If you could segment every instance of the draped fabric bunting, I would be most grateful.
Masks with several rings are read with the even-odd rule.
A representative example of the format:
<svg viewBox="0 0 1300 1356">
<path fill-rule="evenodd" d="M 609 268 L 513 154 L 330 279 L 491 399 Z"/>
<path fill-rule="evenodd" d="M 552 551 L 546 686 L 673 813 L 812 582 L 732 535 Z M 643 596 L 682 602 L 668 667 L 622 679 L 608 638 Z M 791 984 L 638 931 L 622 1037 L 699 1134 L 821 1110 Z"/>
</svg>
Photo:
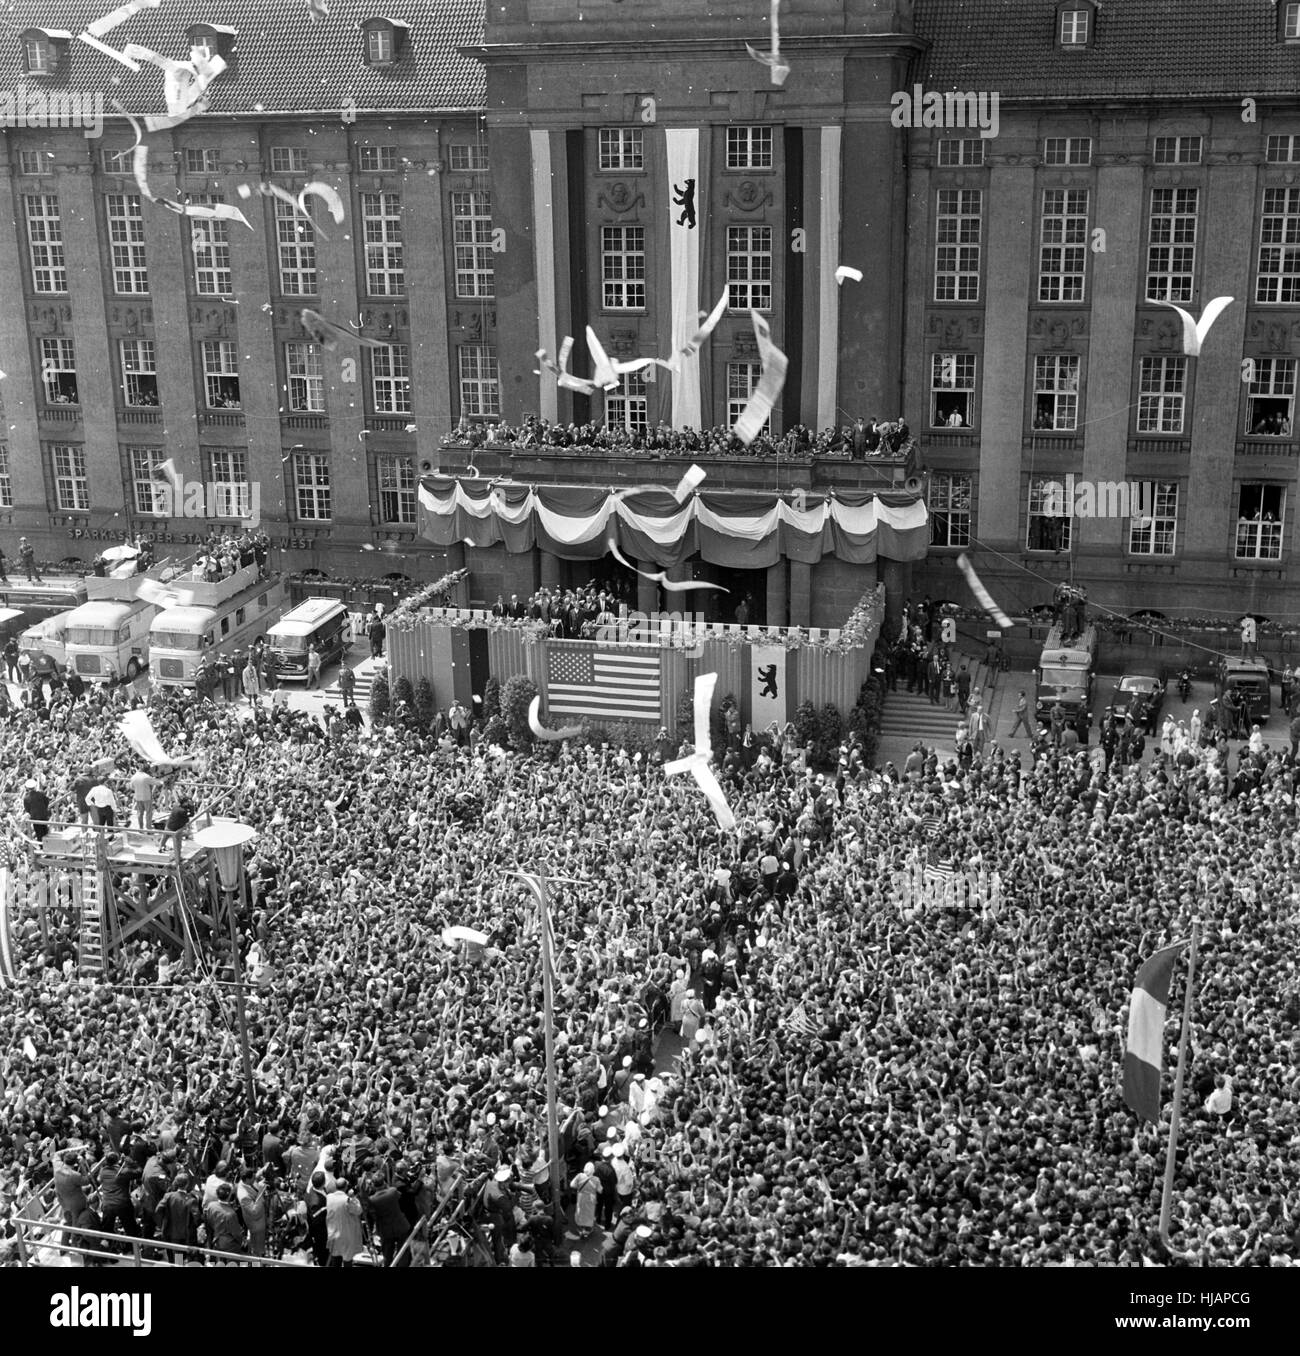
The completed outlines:
<svg viewBox="0 0 1300 1356">
<path fill-rule="evenodd" d="M 419 493 L 421 532 L 433 543 L 444 546 L 464 541 L 480 549 L 503 543 L 508 552 L 519 555 L 537 547 L 565 559 L 598 559 L 606 555 L 611 536 L 624 556 L 670 569 L 698 555 L 706 562 L 730 568 L 768 568 L 784 557 L 812 565 L 828 555 L 851 564 L 870 564 L 879 556 L 901 562 L 924 559 L 930 537 L 925 503 L 908 496 L 842 491 L 833 498 L 809 495 L 802 510 L 769 493 L 701 491 L 679 504 L 667 488 L 612 494 L 604 487 L 503 485 L 430 476 L 423 482 Z"/>
</svg>

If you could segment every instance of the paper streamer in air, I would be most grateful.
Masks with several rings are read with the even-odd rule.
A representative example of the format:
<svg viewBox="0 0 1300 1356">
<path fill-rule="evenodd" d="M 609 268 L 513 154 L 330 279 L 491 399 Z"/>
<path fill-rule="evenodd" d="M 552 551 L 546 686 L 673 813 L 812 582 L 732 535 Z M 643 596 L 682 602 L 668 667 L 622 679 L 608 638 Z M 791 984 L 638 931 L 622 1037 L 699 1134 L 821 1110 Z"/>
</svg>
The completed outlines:
<svg viewBox="0 0 1300 1356">
<path fill-rule="evenodd" d="M 780 0 L 771 0 L 770 21 L 771 47 L 769 52 L 761 52 L 746 42 L 746 47 L 751 58 L 768 67 L 771 75 L 771 83 L 778 86 L 783 85 L 790 72 L 790 65 L 781 57 L 779 35 L 779 14 Z"/>
<path fill-rule="evenodd" d="M 1188 311 L 1172 302 L 1160 301 L 1156 303 L 1174 309 L 1181 318 L 1183 327 L 1183 353 L 1188 356 L 1199 356 L 1203 342 L 1217 317 L 1235 299 L 1231 297 L 1217 297 L 1206 304 L 1198 321 L 1194 320 Z"/>
<path fill-rule="evenodd" d="M 17 984 L 17 975 L 13 959 L 12 940 L 10 930 L 10 895 L 12 887 L 12 878 L 8 866 L 0 866 L 0 989 Z"/>
<path fill-rule="evenodd" d="M 735 817 L 710 766 L 712 751 L 709 718 L 712 699 L 717 680 L 717 673 L 698 675 L 694 686 L 694 751 L 690 756 L 664 764 L 665 775 L 674 775 L 689 771 L 705 796 L 721 829 L 726 833 L 736 829 Z"/>
<path fill-rule="evenodd" d="M 443 941 L 450 947 L 462 942 L 477 946 L 486 946 L 489 939 L 486 933 L 461 925 L 454 925 L 443 929 L 441 936 Z"/>
<path fill-rule="evenodd" d="M 177 759 L 165 754 L 146 712 L 133 710 L 123 717 L 118 727 L 134 752 L 150 765 L 173 767 L 192 766 L 198 758 Z"/>
<path fill-rule="evenodd" d="M 673 492 L 675 498 L 679 504 L 706 478 L 706 472 L 693 463 L 688 471 L 684 474 Z"/>
<path fill-rule="evenodd" d="M 163 609 L 182 606 L 193 606 L 195 597 L 194 591 L 172 588 L 146 576 L 141 576 L 134 593 L 137 598 Z"/>
<path fill-rule="evenodd" d="M 583 726 L 564 727 L 558 730 L 551 730 L 542 725 L 540 719 L 540 696 L 534 696 L 531 701 L 528 713 L 530 730 L 537 739 L 548 742 L 558 741 L 578 736 L 583 733 Z"/>
<path fill-rule="evenodd" d="M 864 276 L 861 270 L 851 266 L 841 265 L 835 269 L 834 277 L 837 284 L 841 286 L 846 279 L 861 283 Z"/>
<path fill-rule="evenodd" d="M 1012 626 L 1011 620 L 998 606 L 992 596 L 979 578 L 966 555 L 962 552 L 957 559 L 957 564 L 980 605 L 987 611 L 1000 628 L 1006 629 Z"/>
<path fill-rule="evenodd" d="M 730 292 L 724 290 L 723 294 L 711 312 L 704 319 L 701 325 L 681 351 L 680 357 L 689 357 L 697 353 L 716 327 L 726 310 Z M 665 366 L 674 366 L 672 363 Z"/>
<path fill-rule="evenodd" d="M 304 215 L 308 215 L 304 200 L 310 196 L 318 197 L 325 203 L 335 224 L 342 224 L 345 218 L 345 209 L 339 193 L 328 184 L 318 181 L 314 181 L 307 184 L 298 195 L 297 204 Z"/>
<path fill-rule="evenodd" d="M 676 366 L 673 361 L 653 358 L 642 358 L 625 361 L 615 361 L 608 356 L 591 326 L 586 327 L 586 337 L 593 364 L 592 380 L 596 386 L 608 391 L 617 388 L 622 374 L 641 371 L 651 367 L 663 367 L 675 372 Z"/>
<path fill-rule="evenodd" d="M 788 367 L 788 358 L 771 340 L 769 323 L 755 310 L 750 310 L 761 361 L 761 374 L 759 384 L 750 397 L 744 410 L 733 428 L 733 433 L 745 446 L 749 445 L 761 430 L 783 388 Z"/>
<path fill-rule="evenodd" d="M 23 1052 L 27 1059 L 32 1062 L 36 1062 L 38 1058 L 38 1051 L 30 1035 L 23 1039 Z"/>
<path fill-rule="evenodd" d="M 535 355 L 543 369 L 553 374 L 561 388 L 574 390 L 587 395 L 593 394 L 597 388 L 594 382 L 571 374 L 568 370 L 568 364 L 574 343 L 573 336 L 566 336 L 559 350 L 558 360 L 552 360 L 544 349 L 539 349 Z"/>
<path fill-rule="evenodd" d="M 161 70 L 164 75 L 164 99 L 168 114 L 146 116 L 143 123 L 149 132 L 168 130 L 180 125 L 207 108 L 206 91 L 211 81 L 227 69 L 225 60 L 218 55 L 209 55 L 196 48 L 191 48 L 191 60 L 187 62 L 171 60 L 137 44 L 127 44 L 122 54 L 133 61 L 145 61 Z"/>
<path fill-rule="evenodd" d="M 729 592 L 724 586 L 702 581 L 672 581 L 667 578 L 666 571 L 650 572 L 640 570 L 623 556 L 614 539 L 611 537 L 607 539 L 607 549 L 621 565 L 641 577 L 661 585 L 667 592 L 678 593 L 704 589 Z"/>
<path fill-rule="evenodd" d="M 300 314 L 301 322 L 315 341 L 320 343 L 326 349 L 332 351 L 337 345 L 337 338 L 346 339 L 365 347 L 376 348 L 387 347 L 381 341 L 362 336 L 354 330 L 326 319 L 319 312 L 305 307 Z M 330 336 L 337 336 L 332 342 Z"/>
</svg>

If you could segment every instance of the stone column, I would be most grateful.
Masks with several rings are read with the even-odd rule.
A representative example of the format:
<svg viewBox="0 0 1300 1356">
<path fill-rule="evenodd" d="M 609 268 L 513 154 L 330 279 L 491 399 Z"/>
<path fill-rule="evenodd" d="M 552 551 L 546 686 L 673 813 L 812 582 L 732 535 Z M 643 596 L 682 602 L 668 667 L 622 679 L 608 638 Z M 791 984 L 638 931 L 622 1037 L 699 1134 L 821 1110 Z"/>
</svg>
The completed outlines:
<svg viewBox="0 0 1300 1356">
<path fill-rule="evenodd" d="M 811 599 L 811 565 L 791 559 L 789 563 L 789 579 L 788 602 L 789 625 L 806 627 L 811 625 L 812 610 Z"/>
<path fill-rule="evenodd" d="M 782 558 L 766 570 L 766 625 L 771 626 L 785 626 L 789 624 L 790 590 L 786 559 Z"/>
</svg>

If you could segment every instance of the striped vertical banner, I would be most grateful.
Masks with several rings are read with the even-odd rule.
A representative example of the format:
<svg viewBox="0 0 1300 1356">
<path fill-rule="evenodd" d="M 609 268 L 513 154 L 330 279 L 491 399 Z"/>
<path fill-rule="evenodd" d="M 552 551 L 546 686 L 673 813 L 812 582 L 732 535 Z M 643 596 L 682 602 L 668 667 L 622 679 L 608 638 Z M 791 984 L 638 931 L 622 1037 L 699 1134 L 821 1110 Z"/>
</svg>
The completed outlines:
<svg viewBox="0 0 1300 1356">
<path fill-rule="evenodd" d="M 670 284 L 672 315 L 672 353 L 677 353 L 688 344 L 697 327 L 700 308 L 700 244 L 703 226 L 703 186 L 700 173 L 700 132 L 698 128 L 665 129 L 668 192 L 666 196 L 670 245 Z M 697 428 L 702 427 L 699 353 L 682 360 L 678 371 L 672 375 L 672 423 L 675 428 Z M 686 195 L 692 200 L 689 214 L 677 198 Z"/>
<path fill-rule="evenodd" d="M 817 429 L 837 426 L 837 393 L 839 326 L 839 298 L 834 273 L 839 264 L 841 183 L 840 179 L 842 129 L 836 125 L 821 128 L 820 141 L 820 201 L 817 270 L 819 290 L 818 393 Z"/>
<path fill-rule="evenodd" d="M 681 733 L 676 728 L 676 712 L 682 693 L 688 691 L 693 693 L 694 672 L 697 667 L 694 661 L 688 657 L 687 651 L 666 647 L 663 652 L 663 661 L 661 669 L 662 723 L 675 737 Z"/>
<path fill-rule="evenodd" d="M 746 643 L 733 644 L 723 640 L 703 642 L 703 656 L 698 664 L 698 673 L 716 672 L 718 676 L 715 688 L 715 700 L 719 706 L 726 696 L 733 696 L 741 708 L 743 716 L 749 703 L 749 647 Z"/>
<path fill-rule="evenodd" d="M 547 130 L 531 130 L 530 135 L 532 173 L 533 213 L 538 316 L 538 347 L 543 348 L 554 358 L 558 347 L 555 278 L 555 243 L 550 134 Z M 544 369 L 541 376 L 538 409 L 542 418 L 554 422 L 558 417 L 558 387 L 553 378 Z"/>
<path fill-rule="evenodd" d="M 524 646 L 521 632 L 514 628 L 488 629 L 489 664 L 491 673 L 503 687 L 509 678 L 519 674 L 530 674 L 525 652 L 531 647 Z"/>
</svg>

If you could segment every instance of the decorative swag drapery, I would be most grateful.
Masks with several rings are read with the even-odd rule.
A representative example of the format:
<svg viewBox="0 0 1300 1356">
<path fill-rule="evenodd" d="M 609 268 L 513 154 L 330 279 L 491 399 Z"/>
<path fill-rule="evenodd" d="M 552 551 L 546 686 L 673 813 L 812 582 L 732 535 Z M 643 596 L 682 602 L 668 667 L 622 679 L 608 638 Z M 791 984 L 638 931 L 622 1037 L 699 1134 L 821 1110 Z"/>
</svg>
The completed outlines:
<svg viewBox="0 0 1300 1356">
<path fill-rule="evenodd" d="M 502 543 L 511 554 L 525 553 L 536 547 L 566 559 L 597 559 L 605 555 L 611 535 L 625 556 L 671 569 L 698 554 L 704 561 L 729 568 L 765 569 L 784 557 L 812 565 L 828 555 L 851 564 L 870 564 L 880 557 L 900 561 L 924 559 L 930 542 L 926 504 L 909 496 L 843 491 L 832 498 L 808 494 L 805 507 L 797 509 L 774 494 L 758 492 L 698 492 L 679 505 L 666 488 L 611 492 L 605 487 L 501 485 L 430 476 L 419 490 L 420 532 L 441 547 L 464 541 L 481 548 Z"/>
</svg>

